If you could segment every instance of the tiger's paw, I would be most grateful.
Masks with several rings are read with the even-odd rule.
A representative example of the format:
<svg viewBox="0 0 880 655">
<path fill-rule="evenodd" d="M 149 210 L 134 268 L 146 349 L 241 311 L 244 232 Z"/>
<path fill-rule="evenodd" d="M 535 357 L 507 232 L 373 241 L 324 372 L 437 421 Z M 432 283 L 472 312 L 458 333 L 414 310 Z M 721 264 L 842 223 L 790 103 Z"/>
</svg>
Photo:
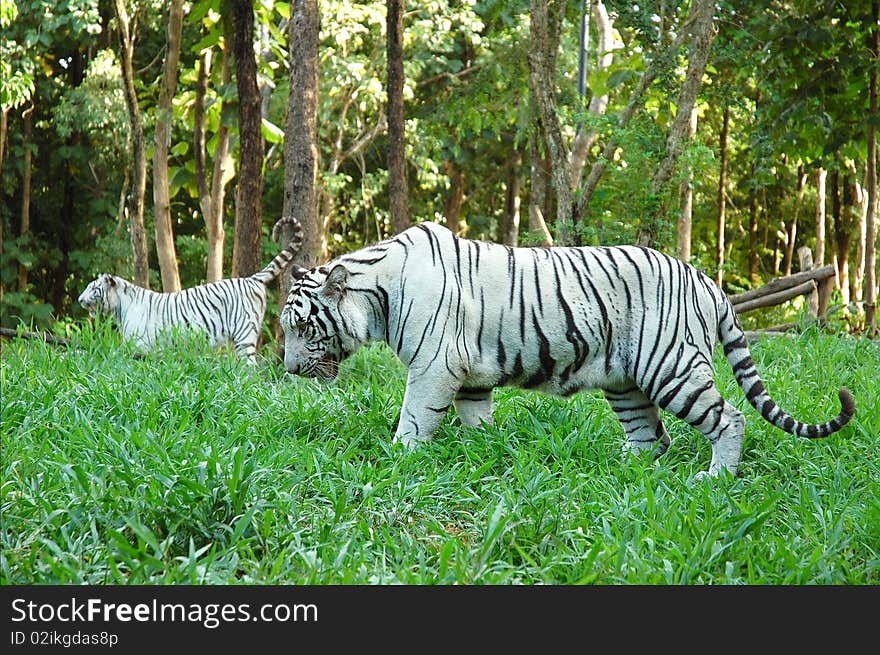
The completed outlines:
<svg viewBox="0 0 880 655">
<path fill-rule="evenodd" d="M 416 449 L 419 444 L 422 440 L 416 438 L 409 435 L 397 436 L 397 435 L 392 439 L 392 444 L 399 444 L 403 446 L 406 450 L 411 452 Z"/>
</svg>

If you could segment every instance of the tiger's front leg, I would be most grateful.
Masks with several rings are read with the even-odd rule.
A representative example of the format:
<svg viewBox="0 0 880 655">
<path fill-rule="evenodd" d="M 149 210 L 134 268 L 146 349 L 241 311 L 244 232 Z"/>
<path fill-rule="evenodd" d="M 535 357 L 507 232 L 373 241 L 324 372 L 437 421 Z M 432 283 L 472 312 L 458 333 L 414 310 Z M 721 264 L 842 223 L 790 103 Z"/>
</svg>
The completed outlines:
<svg viewBox="0 0 880 655">
<path fill-rule="evenodd" d="M 401 410 L 399 422 L 393 442 L 400 442 L 412 449 L 420 442 L 430 440 L 450 406 L 460 384 L 450 375 L 436 375 L 429 371 L 420 375 L 409 374 Z"/>
<path fill-rule="evenodd" d="M 492 409 L 493 405 L 492 396 L 492 389 L 471 389 L 461 388 L 457 393 L 454 400 L 455 409 L 463 425 L 478 427 L 483 423 L 493 425 Z"/>
</svg>

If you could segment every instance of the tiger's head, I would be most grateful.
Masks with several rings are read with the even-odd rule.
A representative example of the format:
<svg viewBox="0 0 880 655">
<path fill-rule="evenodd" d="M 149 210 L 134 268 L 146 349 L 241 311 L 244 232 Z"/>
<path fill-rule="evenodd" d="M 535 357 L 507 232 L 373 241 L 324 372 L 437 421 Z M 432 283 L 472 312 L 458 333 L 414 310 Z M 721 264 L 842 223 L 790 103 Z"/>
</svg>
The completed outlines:
<svg viewBox="0 0 880 655">
<path fill-rule="evenodd" d="M 367 319 L 364 309 L 351 292 L 349 285 L 350 272 L 343 265 L 338 264 L 330 268 L 322 266 L 310 270 L 299 268 L 294 269 L 292 275 L 292 285 L 280 316 L 280 323 L 285 335 L 285 366 L 288 372 L 305 377 L 315 377 L 330 381 L 337 376 L 340 363 L 367 340 Z"/>
<path fill-rule="evenodd" d="M 114 276 L 105 273 L 99 275 L 96 279 L 89 283 L 78 299 L 79 304 L 88 311 L 90 316 L 94 318 L 97 312 L 100 311 L 109 314 L 114 314 L 119 304 L 119 300 L 117 292 L 117 280 Z"/>
</svg>

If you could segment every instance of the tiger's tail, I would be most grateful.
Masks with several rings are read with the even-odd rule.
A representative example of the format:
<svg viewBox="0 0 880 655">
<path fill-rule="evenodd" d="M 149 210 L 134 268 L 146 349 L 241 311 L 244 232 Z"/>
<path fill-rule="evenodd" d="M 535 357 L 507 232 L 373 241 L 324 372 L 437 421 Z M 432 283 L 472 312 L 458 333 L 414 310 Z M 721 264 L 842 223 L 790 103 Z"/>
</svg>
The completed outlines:
<svg viewBox="0 0 880 655">
<path fill-rule="evenodd" d="M 285 269 L 301 249 L 303 242 L 303 230 L 300 222 L 295 217 L 283 217 L 276 222 L 273 228 L 272 235 L 273 241 L 277 243 L 280 238 L 282 229 L 286 225 L 291 225 L 293 230 L 292 238 L 281 252 L 273 258 L 266 267 L 252 276 L 264 284 L 268 284 L 275 280 Z"/>
<path fill-rule="evenodd" d="M 854 415 L 855 407 L 852 395 L 846 388 L 840 388 L 838 394 L 841 407 L 840 413 L 831 420 L 821 424 L 813 424 L 803 423 L 795 419 L 777 405 L 767 392 L 757 371 L 745 340 L 743 331 L 737 319 L 732 304 L 724 297 L 719 306 L 720 319 L 718 329 L 718 336 L 724 348 L 725 355 L 733 370 L 734 375 L 749 402 L 767 422 L 787 432 L 798 436 L 810 438 L 824 438 L 836 432 L 846 425 Z"/>
</svg>

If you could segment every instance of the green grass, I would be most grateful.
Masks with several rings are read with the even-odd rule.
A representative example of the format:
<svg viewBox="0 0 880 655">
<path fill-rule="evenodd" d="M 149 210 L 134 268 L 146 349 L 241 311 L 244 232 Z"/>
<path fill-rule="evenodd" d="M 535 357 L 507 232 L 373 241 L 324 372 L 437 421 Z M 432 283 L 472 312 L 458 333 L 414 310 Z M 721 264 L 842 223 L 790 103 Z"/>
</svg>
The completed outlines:
<svg viewBox="0 0 880 655">
<path fill-rule="evenodd" d="M 633 456 L 621 462 L 622 431 L 604 399 L 588 392 L 567 401 L 507 388 L 496 392 L 495 428 L 463 429 L 452 412 L 433 442 L 411 453 L 390 444 L 404 388 L 404 369 L 384 346 L 364 349 L 343 366 L 339 380 L 330 386 L 285 375 L 269 350 L 254 370 L 197 343 L 137 360 L 106 324 L 76 333 L 77 349 L 23 341 L 2 342 L 2 549 L 0 581 L 5 584 L 80 583 L 402 583 L 877 584 L 880 580 L 880 408 L 880 343 L 810 332 L 795 339 L 764 340 L 752 347 L 756 363 L 774 399 L 802 420 L 825 420 L 837 412 L 836 388 L 848 385 L 856 398 L 857 414 L 850 426 L 826 440 L 797 439 L 767 425 L 747 404 L 722 358 L 715 367 L 723 394 L 746 413 L 747 431 L 740 476 L 695 484 L 694 473 L 707 468 L 711 449 L 703 437 L 676 419 L 665 418 L 674 444 L 657 465 Z"/>
</svg>

